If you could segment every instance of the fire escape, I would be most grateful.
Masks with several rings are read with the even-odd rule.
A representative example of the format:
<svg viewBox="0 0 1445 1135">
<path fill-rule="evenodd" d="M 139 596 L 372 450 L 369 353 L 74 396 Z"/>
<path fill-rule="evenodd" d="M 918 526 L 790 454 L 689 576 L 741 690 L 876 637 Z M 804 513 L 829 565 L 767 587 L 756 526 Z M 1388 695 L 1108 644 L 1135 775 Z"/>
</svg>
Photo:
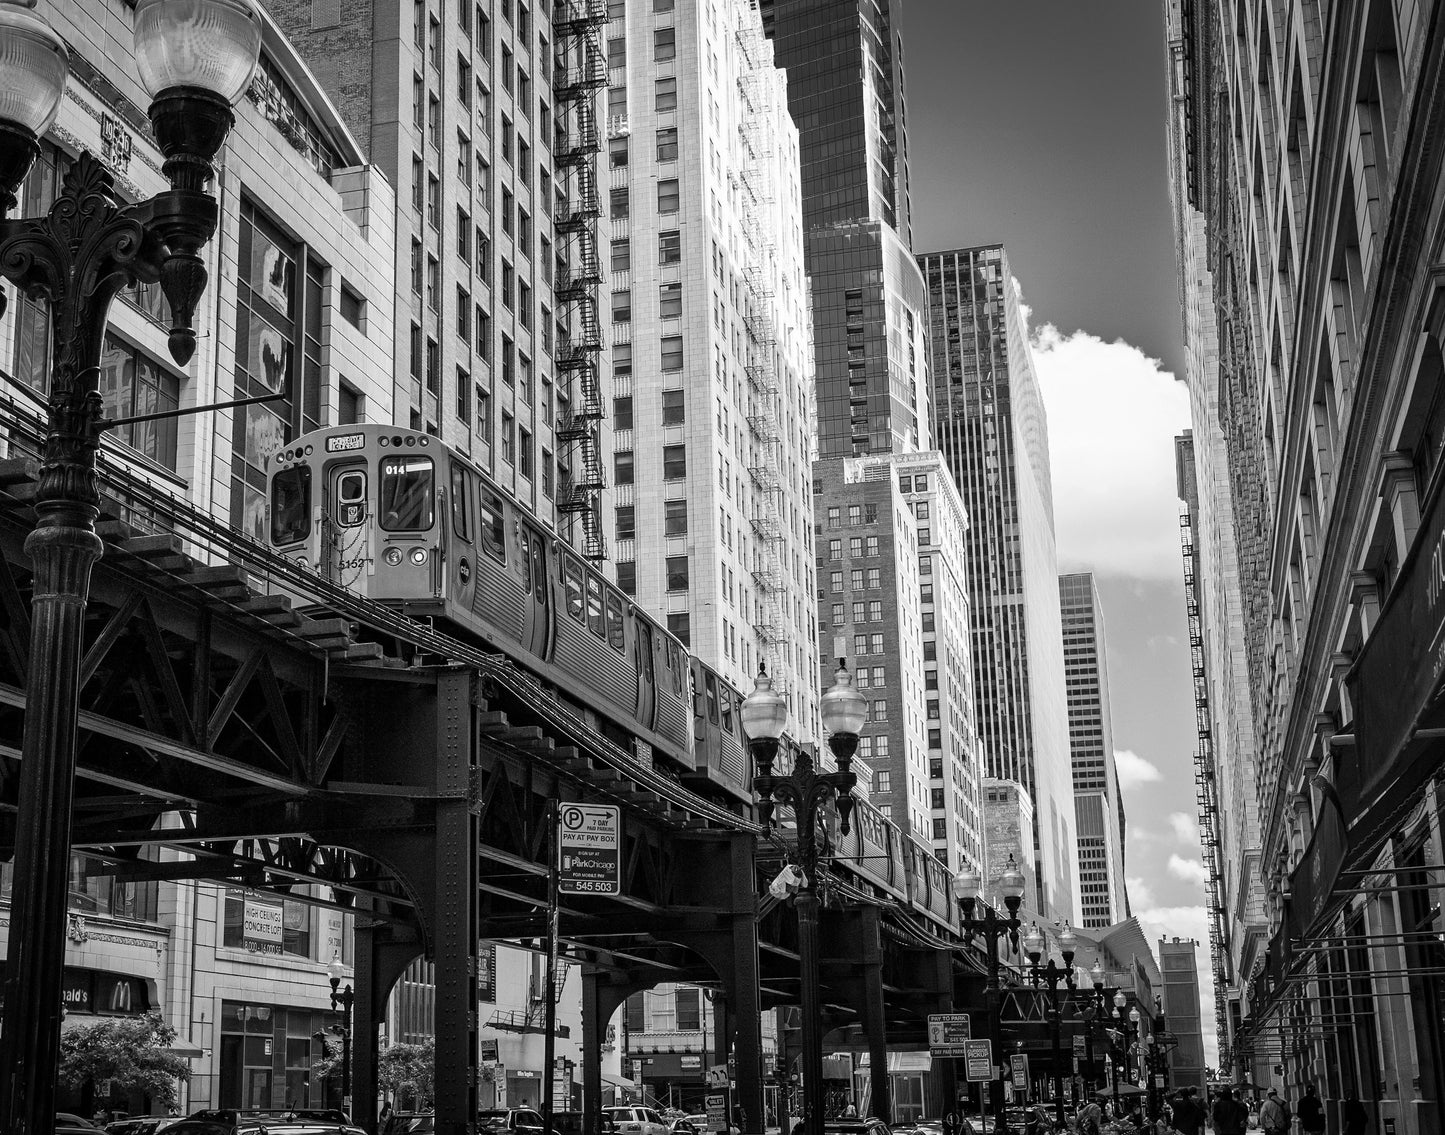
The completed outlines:
<svg viewBox="0 0 1445 1135">
<path fill-rule="evenodd" d="M 1220 1069 L 1230 1068 L 1227 985 L 1230 967 L 1230 951 L 1219 861 L 1218 816 L 1218 794 L 1200 601 L 1190 512 L 1187 507 L 1181 510 L 1180 525 L 1196 714 L 1196 724 L 1199 740 L 1195 755 L 1195 777 L 1203 860 L 1206 871 L 1206 893 L 1209 917 L 1209 940 L 1214 981 L 1214 994 Z"/>
<path fill-rule="evenodd" d="M 748 419 L 750 452 L 749 473 L 753 488 L 750 521 L 755 540 L 752 576 L 758 593 L 754 624 L 764 651 L 771 653 L 787 641 L 785 611 L 785 521 L 778 383 L 775 369 L 776 331 L 772 317 L 774 297 L 772 280 L 777 252 L 772 241 L 775 207 L 772 197 L 772 169 L 771 132 L 762 111 L 767 103 L 759 87 L 766 62 L 761 24 L 744 16 L 735 33 L 739 50 L 738 90 L 743 101 L 743 127 L 739 140 L 745 152 L 742 173 L 737 185 L 751 253 L 744 274 L 746 295 L 743 314 L 747 338 Z"/>
<path fill-rule="evenodd" d="M 597 92 L 606 86 L 606 66 L 600 43 L 600 30 L 607 21 L 607 0 L 562 0 L 557 7 L 553 28 L 557 37 L 554 88 L 559 124 L 555 153 L 558 185 L 564 192 L 555 223 L 559 257 L 555 293 L 558 306 L 558 371 L 565 395 L 555 432 L 559 447 L 568 446 L 567 474 L 559 477 L 558 510 L 579 517 L 582 527 L 581 551 L 591 561 L 606 559 L 606 544 L 601 521 L 600 496 L 605 483 L 600 431 L 604 413 L 599 364 L 603 344 L 598 295 L 602 278 L 597 227 L 601 212 L 597 167 L 601 143 L 596 106 Z"/>
</svg>

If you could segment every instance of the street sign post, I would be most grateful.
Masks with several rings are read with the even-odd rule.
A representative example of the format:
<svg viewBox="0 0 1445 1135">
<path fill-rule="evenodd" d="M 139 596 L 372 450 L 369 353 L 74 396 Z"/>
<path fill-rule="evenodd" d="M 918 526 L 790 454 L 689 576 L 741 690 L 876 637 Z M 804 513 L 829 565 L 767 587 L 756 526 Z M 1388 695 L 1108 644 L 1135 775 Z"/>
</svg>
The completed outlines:
<svg viewBox="0 0 1445 1135">
<path fill-rule="evenodd" d="M 970 1039 L 964 1043 L 964 1056 L 966 1068 L 966 1079 L 971 1082 L 980 1082 L 987 1083 L 994 1080 L 992 1046 L 990 1039 Z"/>
<path fill-rule="evenodd" d="M 1016 1091 L 1026 1099 L 1029 1093 L 1030 1085 L 1029 1063 L 1027 1055 L 1020 1053 L 1010 1055 L 1013 1085 Z"/>
<path fill-rule="evenodd" d="M 721 1093 L 710 1093 L 706 1097 L 707 1131 L 721 1133 L 727 1131 L 726 1096 Z"/>
<path fill-rule="evenodd" d="M 969 1014 L 951 1013 L 947 1014 L 929 1014 L 927 1023 L 930 1054 L 935 1057 L 952 1058 L 967 1056 L 966 1045 L 971 1037 L 971 1023 Z"/>
<path fill-rule="evenodd" d="M 620 895 L 621 825 L 619 807 L 612 805 L 562 804 L 559 814 L 558 839 L 560 856 L 558 882 L 560 892 L 567 894 Z"/>
</svg>

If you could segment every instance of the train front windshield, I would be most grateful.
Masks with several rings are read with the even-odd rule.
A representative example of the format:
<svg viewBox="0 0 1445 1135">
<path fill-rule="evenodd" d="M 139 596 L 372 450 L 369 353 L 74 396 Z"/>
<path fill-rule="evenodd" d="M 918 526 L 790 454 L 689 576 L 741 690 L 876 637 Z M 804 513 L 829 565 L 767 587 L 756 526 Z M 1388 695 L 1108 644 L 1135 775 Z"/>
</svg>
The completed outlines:
<svg viewBox="0 0 1445 1135">
<path fill-rule="evenodd" d="M 380 499 L 381 527 L 388 531 L 423 531 L 431 528 L 433 523 L 434 481 L 433 463 L 430 458 L 406 456 L 383 458 L 380 469 Z"/>
<path fill-rule="evenodd" d="M 273 544 L 286 545 L 304 540 L 309 536 L 311 519 L 311 468 L 301 465 L 277 473 L 272 482 L 271 523 L 271 536 Z"/>
</svg>

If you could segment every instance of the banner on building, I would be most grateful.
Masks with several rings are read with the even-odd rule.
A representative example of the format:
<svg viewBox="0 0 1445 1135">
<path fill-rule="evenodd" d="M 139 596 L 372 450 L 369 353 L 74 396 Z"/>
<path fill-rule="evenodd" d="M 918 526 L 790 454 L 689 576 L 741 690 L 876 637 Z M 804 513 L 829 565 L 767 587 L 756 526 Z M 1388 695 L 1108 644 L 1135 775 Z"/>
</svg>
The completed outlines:
<svg viewBox="0 0 1445 1135">
<path fill-rule="evenodd" d="M 282 904 L 263 901 L 256 896 L 246 895 L 243 901 L 243 941 L 282 944 L 284 937 L 284 919 Z"/>
</svg>

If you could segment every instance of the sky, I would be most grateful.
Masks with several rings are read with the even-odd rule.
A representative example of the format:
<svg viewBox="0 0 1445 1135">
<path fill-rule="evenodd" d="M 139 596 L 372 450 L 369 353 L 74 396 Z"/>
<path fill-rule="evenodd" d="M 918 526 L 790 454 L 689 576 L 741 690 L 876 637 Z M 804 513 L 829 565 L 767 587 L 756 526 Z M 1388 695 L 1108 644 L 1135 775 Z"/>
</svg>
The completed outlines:
<svg viewBox="0 0 1445 1135">
<path fill-rule="evenodd" d="M 1174 436 L 1190 425 L 1187 393 L 1180 381 L 1183 350 L 1166 156 L 1167 73 L 1162 1 L 1137 0 L 904 0 L 904 26 L 914 250 L 920 253 L 1001 241 L 1030 316 L 1035 364 L 1049 417 L 1059 570 L 1095 572 L 1104 613 L 1116 759 L 1128 817 L 1127 872 L 1132 907 L 1151 940 L 1176 936 L 1197 939 L 1207 1061 L 1217 1058 L 1192 762 L 1196 742 L 1174 466 Z"/>
</svg>

